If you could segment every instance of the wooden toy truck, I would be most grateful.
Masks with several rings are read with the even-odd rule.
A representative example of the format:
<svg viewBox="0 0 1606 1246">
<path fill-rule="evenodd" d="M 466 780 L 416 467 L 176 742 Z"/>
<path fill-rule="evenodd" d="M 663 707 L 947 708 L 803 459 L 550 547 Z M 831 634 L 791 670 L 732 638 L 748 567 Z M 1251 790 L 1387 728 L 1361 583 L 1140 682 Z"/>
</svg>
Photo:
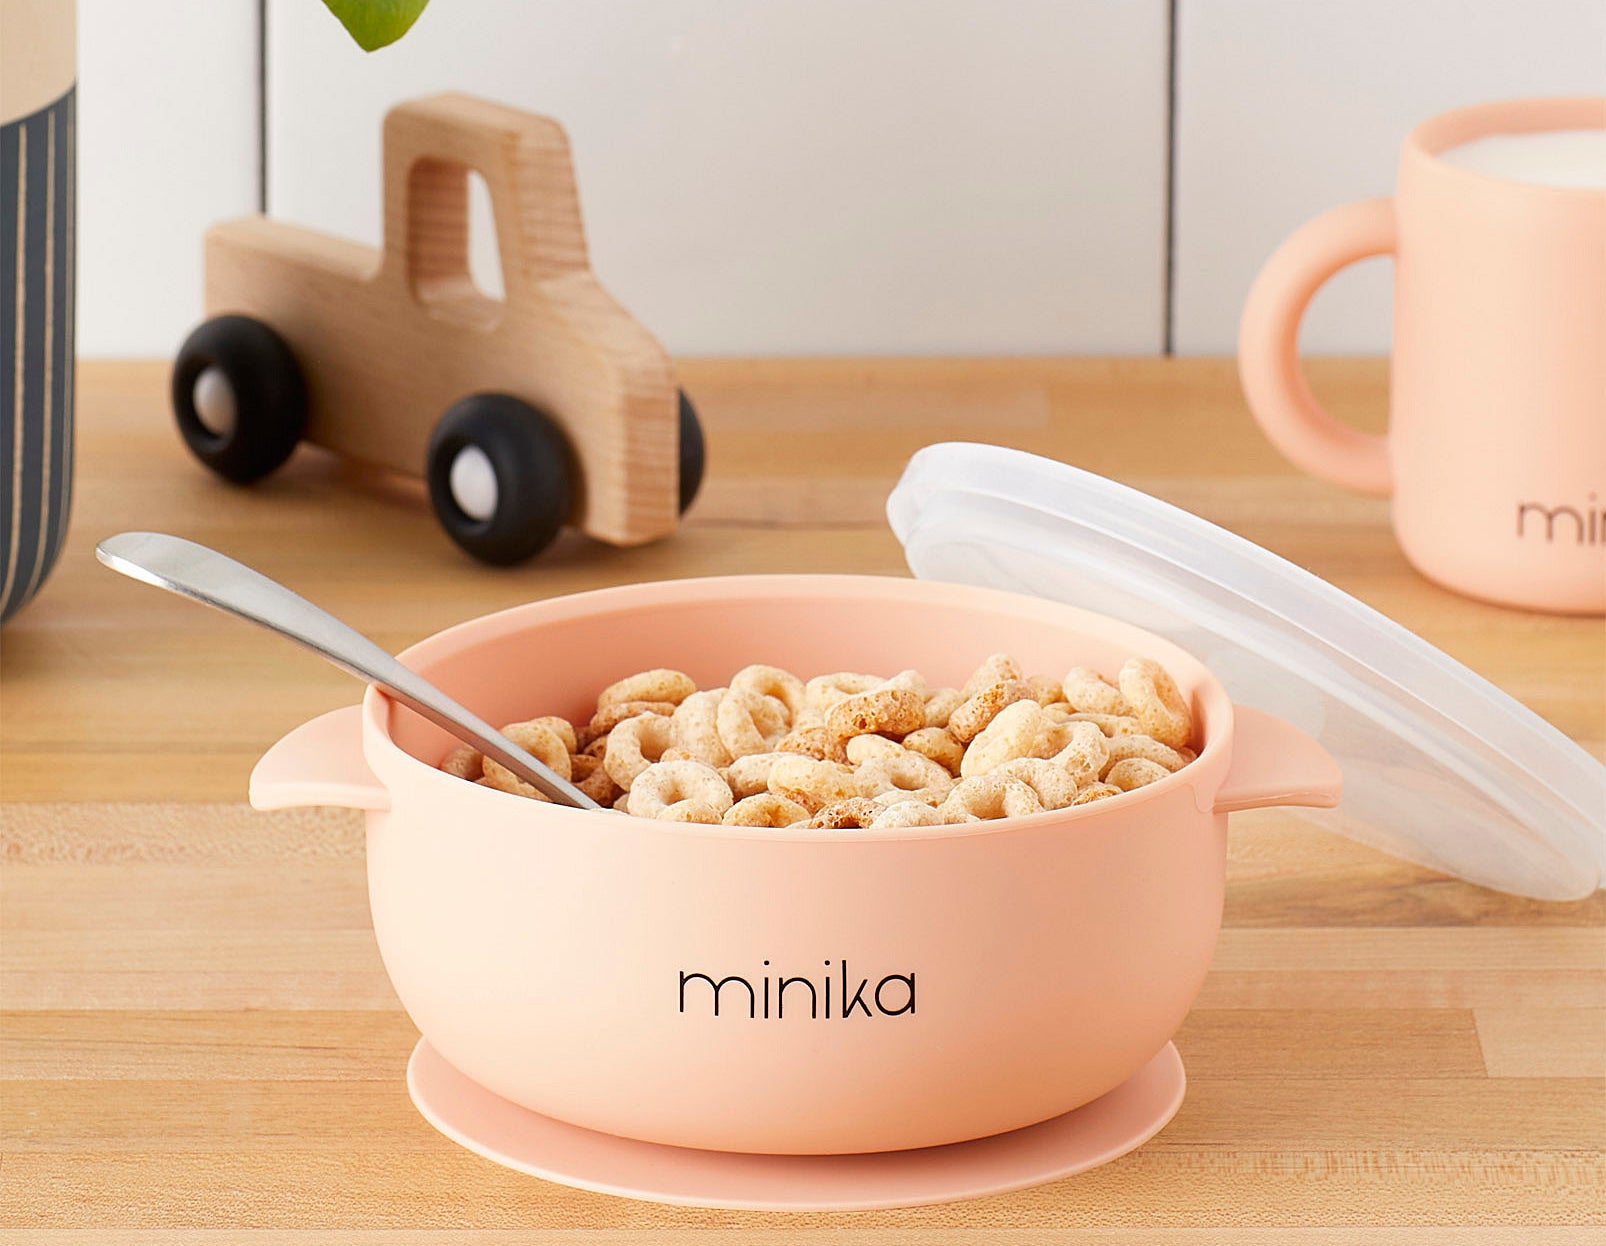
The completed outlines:
<svg viewBox="0 0 1606 1246">
<path fill-rule="evenodd" d="M 629 546 L 668 535 L 697 491 L 703 471 L 703 434 L 661 344 L 602 289 L 589 267 L 567 138 L 553 120 L 465 96 L 445 95 L 400 104 L 384 121 L 384 240 L 380 250 L 261 217 L 225 222 L 208 231 L 205 244 L 206 320 L 181 347 L 172 376 L 172 400 L 181 433 L 200 461 L 232 482 L 250 483 L 279 467 L 302 438 L 367 464 L 426 478 L 439 522 L 459 545 L 483 561 L 510 565 L 540 552 L 566 522 L 603 541 Z M 469 276 L 468 171 L 480 173 L 489 189 L 505 290 L 503 300 L 485 296 Z"/>
</svg>

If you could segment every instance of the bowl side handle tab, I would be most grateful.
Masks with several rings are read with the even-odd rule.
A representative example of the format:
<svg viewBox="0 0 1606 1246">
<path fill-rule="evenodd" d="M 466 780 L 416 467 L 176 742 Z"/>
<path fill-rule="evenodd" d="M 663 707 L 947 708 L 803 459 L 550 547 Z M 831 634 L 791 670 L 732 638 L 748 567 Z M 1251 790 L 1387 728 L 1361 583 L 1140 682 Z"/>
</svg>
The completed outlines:
<svg viewBox="0 0 1606 1246">
<path fill-rule="evenodd" d="M 1336 762 L 1320 744 L 1297 727 L 1262 710 L 1235 705 L 1232 758 L 1228 773 L 1213 801 L 1212 812 L 1221 813 L 1275 806 L 1333 807 L 1338 804 L 1342 790 L 1342 775 Z"/>
<path fill-rule="evenodd" d="M 311 806 L 331 806 L 382 812 L 390 807 L 389 793 L 371 771 L 362 753 L 360 704 L 328 712 L 297 727 L 273 745 L 258 762 L 250 777 L 249 803 L 258 810 Z"/>
</svg>

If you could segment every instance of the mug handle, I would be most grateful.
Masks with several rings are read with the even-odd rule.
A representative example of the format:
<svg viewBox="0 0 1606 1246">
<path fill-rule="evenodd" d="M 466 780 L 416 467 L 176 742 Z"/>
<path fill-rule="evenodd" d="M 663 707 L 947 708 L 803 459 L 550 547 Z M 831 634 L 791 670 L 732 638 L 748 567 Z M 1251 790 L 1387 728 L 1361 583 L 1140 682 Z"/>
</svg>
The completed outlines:
<svg viewBox="0 0 1606 1246">
<path fill-rule="evenodd" d="M 1261 269 L 1250 291 L 1240 323 L 1238 350 L 1240 379 L 1249 407 L 1269 439 L 1289 460 L 1304 471 L 1359 492 L 1385 496 L 1393 490 L 1386 436 L 1359 431 L 1332 418 L 1316 401 L 1302 373 L 1298 355 L 1298 328 L 1315 291 L 1341 268 L 1368 257 L 1395 252 L 1396 226 L 1393 200 L 1382 198 L 1355 202 L 1330 210 L 1306 223 L 1285 240 Z"/>
</svg>

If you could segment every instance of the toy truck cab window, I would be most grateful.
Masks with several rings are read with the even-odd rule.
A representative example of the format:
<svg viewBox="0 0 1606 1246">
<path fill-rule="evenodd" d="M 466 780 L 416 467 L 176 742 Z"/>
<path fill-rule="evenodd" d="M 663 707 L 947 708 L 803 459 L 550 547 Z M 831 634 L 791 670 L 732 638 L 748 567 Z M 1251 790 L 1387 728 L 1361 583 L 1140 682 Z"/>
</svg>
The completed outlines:
<svg viewBox="0 0 1606 1246">
<path fill-rule="evenodd" d="M 493 327 L 503 316 L 503 299 L 489 294 L 474 278 L 471 261 L 470 210 L 470 180 L 472 175 L 489 189 L 489 184 L 467 165 L 435 158 L 422 158 L 415 162 L 408 174 L 407 235 L 408 281 L 413 294 L 428 314 L 485 329 Z M 498 208 L 496 192 L 490 192 L 499 268 L 507 270 L 501 254 L 510 237 L 508 226 Z"/>
</svg>

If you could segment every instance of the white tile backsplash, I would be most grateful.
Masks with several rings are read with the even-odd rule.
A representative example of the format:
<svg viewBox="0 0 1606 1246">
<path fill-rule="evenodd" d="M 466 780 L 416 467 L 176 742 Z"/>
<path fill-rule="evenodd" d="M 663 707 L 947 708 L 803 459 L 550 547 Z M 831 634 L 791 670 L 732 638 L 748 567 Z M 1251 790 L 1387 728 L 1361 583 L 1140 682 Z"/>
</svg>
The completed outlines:
<svg viewBox="0 0 1606 1246">
<path fill-rule="evenodd" d="M 312 0 L 269 0 L 269 204 L 275 214 L 359 238 L 378 239 L 379 119 L 393 101 L 442 89 L 466 89 L 557 116 L 571 132 L 594 266 L 616 295 L 676 352 L 700 354 L 934 352 L 1150 352 L 1160 347 L 1163 280 L 1166 7 L 1162 0 L 1115 4 L 1102 0 L 779 0 L 665 0 L 627 5 L 578 0 L 437 0 L 403 43 L 366 58 Z"/>
<path fill-rule="evenodd" d="M 1153 352 L 1165 339 L 1167 0 L 545 0 L 436 0 L 403 43 L 366 56 L 316 0 L 262 0 L 268 24 L 267 194 L 276 215 L 373 242 L 379 237 L 379 119 L 392 101 L 445 88 L 474 91 L 558 116 L 571 131 L 595 266 L 614 292 L 678 352 L 699 354 Z M 1300 222 L 1336 203 L 1390 191 L 1400 137 L 1417 120 L 1457 104 L 1520 95 L 1606 91 L 1606 5 L 1597 0 L 1177 0 L 1172 338 L 1180 353 L 1231 352 L 1244 293 L 1266 255 Z M 254 210 L 258 191 L 257 0 L 80 1 L 79 342 L 83 355 L 169 355 L 200 312 L 200 232 L 211 221 Z M 1388 344 L 1389 264 L 1372 260 L 1342 274 L 1315 300 L 1303 338 L 1314 351 L 1382 351 Z M 479 198 L 476 260 L 492 271 L 488 212 Z"/>
<path fill-rule="evenodd" d="M 121 0 L 79 0 L 78 173 L 78 350 L 82 356 L 170 356 L 201 315 L 201 231 L 214 220 L 256 211 L 258 183 L 256 3 L 252 0 L 171 0 L 136 4 Z"/>
<path fill-rule="evenodd" d="M 1238 317 L 1250 284 L 1271 250 L 1306 219 L 1343 202 L 1391 193 L 1401 140 L 1417 121 L 1454 107 L 1498 98 L 1606 92 L 1606 2 L 1588 0 L 1345 0 L 1344 4 L 1275 0 L 1179 0 L 1177 36 L 1174 345 L 1178 353 L 1229 353 L 1235 349 Z M 1391 265 L 1378 258 L 1341 273 L 1317 295 L 1306 318 L 1301 342 L 1313 353 L 1385 352 L 1390 334 Z"/>
</svg>

